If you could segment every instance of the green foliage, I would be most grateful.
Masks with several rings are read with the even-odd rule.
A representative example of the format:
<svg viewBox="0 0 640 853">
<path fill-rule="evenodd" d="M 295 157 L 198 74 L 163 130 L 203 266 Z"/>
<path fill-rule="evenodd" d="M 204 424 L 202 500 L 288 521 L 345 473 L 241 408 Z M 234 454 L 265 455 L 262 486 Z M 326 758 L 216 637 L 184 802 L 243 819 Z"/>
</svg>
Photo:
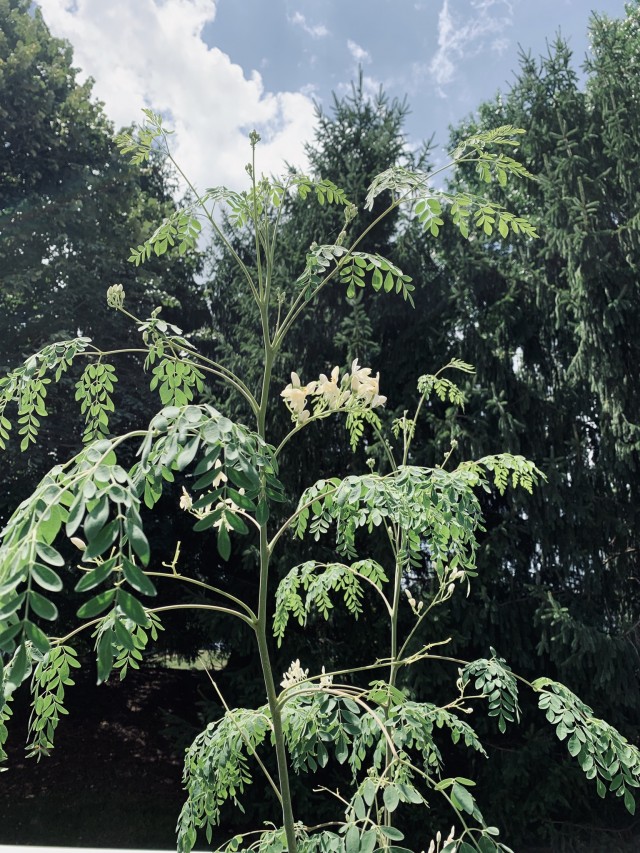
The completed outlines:
<svg viewBox="0 0 640 853">
<path fill-rule="evenodd" d="M 440 469 L 424 469 L 411 466 L 404 466 L 386 475 L 375 474 L 353 475 L 342 480 L 320 481 L 306 490 L 300 498 L 295 533 L 302 538 L 307 528 L 316 540 L 334 523 L 336 527 L 336 545 L 338 552 L 352 558 L 356 556 L 356 533 L 361 527 L 371 533 L 376 526 L 389 525 L 403 534 L 403 552 L 400 559 L 422 565 L 426 542 L 431 563 L 440 581 L 457 571 L 456 579 L 474 575 L 477 531 L 482 528 L 480 505 L 470 487 L 480 482 L 476 472 L 461 469 L 451 472 Z"/>
<path fill-rule="evenodd" d="M 395 292 L 402 295 L 404 300 L 413 305 L 412 293 L 415 289 L 411 283 L 411 277 L 405 275 L 394 264 L 378 255 L 373 255 L 363 252 L 351 251 L 340 245 L 313 246 L 307 255 L 305 270 L 297 279 L 297 283 L 304 288 L 304 298 L 308 301 L 315 295 L 315 291 L 338 271 L 341 284 L 346 285 L 346 294 L 348 298 L 355 298 L 359 288 L 365 288 L 365 273 L 372 272 L 370 284 L 374 291 Z"/>
<path fill-rule="evenodd" d="M 157 258 L 165 254 L 169 248 L 176 248 L 179 256 L 184 256 L 188 250 L 195 248 L 202 227 L 198 218 L 187 211 L 175 211 L 158 228 L 150 238 L 135 248 L 131 247 L 129 259 L 137 266 L 150 259 L 153 252 Z"/>
<path fill-rule="evenodd" d="M 4 704 L 0 713 L 0 761 L 7 761 L 7 755 L 4 749 L 4 745 L 6 742 L 8 735 L 8 731 L 6 723 L 10 718 L 12 714 L 12 711 L 8 700 L 5 700 Z M 8 768 L 4 767 L 0 772 L 4 772 Z"/>
<path fill-rule="evenodd" d="M 210 843 L 213 827 L 219 823 L 221 806 L 229 799 L 238 809 L 243 810 L 239 797 L 253 780 L 248 760 L 264 740 L 270 730 L 270 716 L 268 706 L 255 709 L 236 709 L 227 711 L 221 719 L 209 725 L 196 739 L 186 753 L 184 771 L 184 784 L 189 796 L 181 812 L 177 827 L 177 848 L 180 853 L 189 853 L 196 843 L 197 829 L 203 827 Z"/>
<path fill-rule="evenodd" d="M 145 504 L 151 509 L 161 496 L 164 483 L 173 479 L 173 471 L 182 471 L 193 462 L 200 451 L 201 457 L 194 469 L 195 477 L 194 489 L 205 492 L 194 505 L 194 509 L 201 509 L 230 496 L 230 490 L 244 489 L 244 509 L 255 512 L 263 499 L 282 500 L 282 488 L 277 477 L 278 467 L 271 448 L 254 432 L 231 421 L 208 405 L 192 406 L 170 406 L 163 408 L 151 422 L 140 449 L 140 461 L 134 469 L 133 478 L 136 485 L 143 491 Z M 204 530 L 213 526 L 223 515 L 228 519 L 232 513 L 219 504 L 212 512 L 205 515 L 196 525 L 196 530 Z M 213 484 L 220 481 L 222 474 L 225 480 L 222 489 Z"/>
<path fill-rule="evenodd" d="M 192 402 L 195 396 L 195 392 L 202 393 L 204 389 L 204 376 L 200 370 L 188 361 L 179 361 L 172 359 L 162 359 L 152 370 L 153 376 L 150 385 L 152 391 L 157 390 L 163 405 L 182 406 Z"/>
<path fill-rule="evenodd" d="M 114 658 L 113 668 L 119 671 L 121 681 L 125 678 L 129 668 L 138 670 L 143 659 L 143 653 L 147 646 L 150 639 L 157 640 L 159 631 L 164 630 L 156 613 L 147 613 L 149 622 L 148 627 L 135 623 L 132 619 L 120 619 L 114 622 L 114 632 L 116 640 L 114 647 Z M 128 561 L 123 561 L 123 572 L 132 586 L 140 592 L 146 594 L 154 594 L 154 588 L 148 577 Z M 131 573 L 132 568 L 136 569 L 133 580 Z"/>
<path fill-rule="evenodd" d="M 319 564 L 314 561 L 309 561 L 293 568 L 278 585 L 273 625 L 274 635 L 281 645 L 290 616 L 295 617 L 300 625 L 304 626 L 311 611 L 316 608 L 324 618 L 328 619 L 333 606 L 330 596 L 331 591 L 341 592 L 347 610 L 356 618 L 362 611 L 363 588 L 361 580 L 367 581 L 379 590 L 388 579 L 383 568 L 373 560 L 360 560 L 349 566 L 339 563 Z M 300 589 L 306 593 L 304 602 L 300 594 Z"/>
<path fill-rule="evenodd" d="M 95 364 L 90 362 L 86 365 L 81 378 L 76 386 L 76 400 L 81 400 L 81 413 L 85 419 L 86 425 L 83 437 L 85 444 L 104 437 L 108 434 L 109 417 L 108 413 L 114 411 L 114 406 L 111 394 L 117 379 L 113 365 L 101 361 Z"/>
<path fill-rule="evenodd" d="M 489 706 L 489 716 L 497 718 L 499 730 L 504 733 L 507 727 L 507 722 L 520 722 L 520 711 L 518 700 L 517 682 L 505 660 L 496 656 L 495 650 L 492 649 L 492 656 L 491 660 L 482 659 L 466 665 L 461 674 L 461 681 L 463 689 L 473 680 L 473 688 L 487 698 Z"/>
<path fill-rule="evenodd" d="M 163 125 L 163 120 L 161 115 L 147 108 L 142 108 L 146 118 L 145 122 L 139 129 L 135 138 L 129 132 L 122 132 L 115 137 L 115 141 L 122 154 L 131 155 L 131 161 L 135 166 L 149 161 L 156 141 L 164 136 L 164 134 L 171 133 Z"/>
<path fill-rule="evenodd" d="M 538 703 L 540 708 L 546 712 L 546 718 L 555 728 L 557 737 L 562 741 L 567 740 L 568 753 L 576 759 L 588 779 L 595 779 L 598 793 L 601 797 L 605 796 L 607 788 L 623 799 L 626 808 L 630 814 L 634 815 L 636 804 L 632 789 L 640 787 L 640 750 L 606 722 L 594 717 L 592 709 L 584 703 L 563 685 L 543 677 L 533 682 L 533 688 L 540 693 Z"/>
<path fill-rule="evenodd" d="M 19 426 L 19 435 L 23 436 L 20 447 L 24 450 L 35 441 L 41 424 L 40 418 L 48 416 L 45 401 L 52 374 L 56 383 L 70 366 L 77 355 L 84 352 L 90 344 L 90 339 L 82 337 L 49 345 L 27 359 L 25 363 L 0 379 L 0 449 L 5 449 L 11 424 L 5 415 L 6 406 L 13 402 L 17 403 L 17 413 Z"/>
<path fill-rule="evenodd" d="M 496 454 L 479 459 L 474 463 L 464 466 L 475 472 L 489 471 L 493 474 L 494 483 L 500 494 L 504 494 L 509 485 L 514 489 L 520 487 L 530 494 L 533 492 L 533 487 L 537 484 L 539 479 L 546 480 L 545 475 L 530 461 L 519 455 L 505 454 Z"/>
<path fill-rule="evenodd" d="M 38 761 L 43 756 L 48 756 L 53 747 L 54 735 L 60 716 L 68 713 L 64 706 L 65 692 L 66 687 L 74 685 L 74 681 L 70 676 L 72 670 L 80 667 L 75 650 L 70 646 L 58 645 L 46 652 L 36 666 L 31 684 L 33 710 L 29 723 L 29 732 L 30 742 L 27 747 L 27 757 L 36 757 Z"/>
<path fill-rule="evenodd" d="M 469 227 L 473 216 L 473 226 L 481 229 L 486 236 L 492 236 L 496 220 L 499 233 L 505 239 L 511 230 L 516 235 L 521 233 L 531 237 L 537 237 L 536 229 L 527 218 L 514 215 L 498 204 L 483 197 L 461 192 L 451 193 L 431 188 L 429 175 L 413 171 L 401 166 L 393 166 L 376 177 L 371 184 L 366 200 L 366 207 L 371 210 L 375 199 L 384 192 L 390 192 L 396 201 L 412 200 L 415 214 L 424 231 L 429 231 L 433 237 L 437 237 L 444 222 L 442 215 L 446 209 L 464 237 L 469 237 Z M 507 145 L 516 149 L 520 143 L 517 137 L 523 133 L 522 129 L 505 126 L 467 137 L 452 153 L 452 160 L 457 163 L 474 163 L 481 180 L 488 184 L 495 178 L 501 187 L 506 187 L 508 176 L 533 178 L 532 174 L 519 162 L 501 152 L 495 153 L 486 149 L 493 145 Z"/>
</svg>

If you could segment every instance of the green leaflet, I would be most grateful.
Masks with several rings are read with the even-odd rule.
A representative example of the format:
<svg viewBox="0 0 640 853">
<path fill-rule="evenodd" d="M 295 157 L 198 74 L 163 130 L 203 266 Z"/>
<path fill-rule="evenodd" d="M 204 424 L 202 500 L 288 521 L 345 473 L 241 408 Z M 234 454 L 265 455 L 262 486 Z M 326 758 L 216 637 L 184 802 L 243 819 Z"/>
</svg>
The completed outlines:
<svg viewBox="0 0 640 853">
<path fill-rule="evenodd" d="M 218 721 L 210 724 L 195 740 L 186 754 L 183 780 L 189 797 L 183 808 L 178 821 L 178 852 L 187 853 L 192 849 L 198 828 L 218 825 L 220 818 L 220 807 L 227 799 L 239 806 L 239 798 L 253 779 L 246 753 L 247 749 L 253 751 L 262 743 L 270 730 L 268 710 L 266 706 L 255 710 L 237 709 L 228 712 Z"/>
<path fill-rule="evenodd" d="M 29 723 L 29 742 L 27 748 L 27 756 L 39 758 L 49 755 L 54 745 L 54 735 L 59 722 L 60 716 L 68 713 L 64 707 L 66 688 L 74 684 L 71 674 L 72 670 L 80 667 L 75 650 L 67 645 L 53 646 L 44 656 L 34 670 L 31 685 L 33 711 Z"/>
<path fill-rule="evenodd" d="M 379 589 L 388 579 L 383 568 L 375 560 L 363 560 L 354 563 L 350 566 L 338 563 L 324 564 L 309 561 L 292 569 L 278 586 L 273 624 L 274 635 L 281 645 L 290 615 L 294 616 L 300 625 L 304 625 L 310 612 L 315 608 L 327 619 L 333 606 L 329 592 L 336 591 L 341 592 L 346 608 L 357 618 L 362 611 L 363 587 L 367 580 Z M 306 592 L 304 602 L 300 594 L 300 590 Z"/>
<path fill-rule="evenodd" d="M 80 402 L 81 413 L 84 417 L 86 426 L 83 435 L 83 441 L 87 444 L 108 434 L 109 414 L 114 411 L 114 404 L 111 396 L 117 379 L 114 366 L 102 361 L 97 362 L 88 362 L 80 379 L 76 384 L 76 392 L 75 399 Z"/>
<path fill-rule="evenodd" d="M 0 379 L 0 450 L 5 449 L 11 427 L 11 423 L 5 413 L 9 404 L 16 404 L 18 420 L 20 426 L 18 432 L 22 439 L 20 447 L 23 451 L 36 440 L 42 418 L 47 416 L 46 402 L 47 390 L 52 375 L 57 383 L 73 362 L 74 358 L 89 347 L 91 340 L 85 336 L 48 345 L 27 359 L 21 367 L 15 369 Z"/>
<path fill-rule="evenodd" d="M 492 654 L 491 660 L 482 659 L 466 665 L 461 674 L 461 682 L 465 686 L 472 682 L 474 691 L 479 691 L 488 699 L 489 707 L 489 716 L 497 717 L 499 729 L 503 734 L 506 730 L 507 722 L 520 722 L 520 710 L 518 702 L 518 693 L 516 680 L 504 659 L 497 657 L 495 650 L 491 648 Z"/>
<path fill-rule="evenodd" d="M 576 759 L 588 779 L 595 779 L 598 793 L 603 797 L 608 786 L 609 791 L 623 798 L 625 807 L 631 815 L 635 812 L 635 799 L 632 791 L 640 786 L 640 750 L 609 724 L 595 717 L 592 710 L 565 686 L 548 678 L 539 678 L 532 685 L 540 694 L 538 704 L 546 713 L 547 720 L 554 726 L 559 740 L 566 740 L 569 752 Z"/>
</svg>

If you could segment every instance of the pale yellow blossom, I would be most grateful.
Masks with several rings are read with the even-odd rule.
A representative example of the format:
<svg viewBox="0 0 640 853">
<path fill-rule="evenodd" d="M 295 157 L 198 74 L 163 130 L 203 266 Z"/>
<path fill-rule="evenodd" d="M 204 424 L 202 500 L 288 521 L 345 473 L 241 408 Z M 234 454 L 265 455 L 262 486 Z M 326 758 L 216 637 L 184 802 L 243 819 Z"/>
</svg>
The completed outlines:
<svg viewBox="0 0 640 853">
<path fill-rule="evenodd" d="M 294 686 L 307 678 L 309 670 L 302 669 L 299 658 L 292 662 L 288 670 L 283 674 L 283 678 L 280 684 L 285 689 Z"/>
<path fill-rule="evenodd" d="M 181 509 L 187 511 L 191 510 L 193 502 L 191 497 L 184 487 L 182 487 L 182 494 L 180 498 L 179 505 Z"/>
<path fill-rule="evenodd" d="M 384 405 L 387 398 L 379 394 L 379 379 L 380 375 L 378 371 L 375 377 L 371 376 L 371 369 L 358 366 L 358 359 L 354 359 L 351 368 L 351 379 L 350 384 L 352 390 L 358 399 L 373 408 Z"/>
<path fill-rule="evenodd" d="M 387 398 L 379 394 L 379 372 L 375 377 L 371 375 L 371 368 L 361 367 L 356 358 L 352 363 L 350 372 L 341 377 L 339 366 L 333 367 L 330 376 L 321 373 L 319 379 L 303 385 L 298 374 L 292 371 L 291 381 L 281 393 L 286 405 L 298 424 L 303 424 L 312 416 L 307 406 L 307 399 L 311 394 L 317 398 L 313 411 L 317 414 L 327 409 L 334 411 L 345 408 L 366 406 L 372 408 L 384 405 Z"/>
<path fill-rule="evenodd" d="M 332 685 L 333 681 L 333 676 L 325 674 L 325 668 L 323 664 L 322 669 L 322 673 L 320 677 L 319 682 L 320 687 L 327 687 Z"/>
<path fill-rule="evenodd" d="M 218 473 L 214 479 L 211 484 L 212 489 L 217 489 L 221 484 L 225 483 L 229 480 L 226 475 L 222 469 L 222 464 L 219 459 L 215 461 L 214 469 L 220 469 Z"/>
<path fill-rule="evenodd" d="M 299 423 L 304 423 L 310 416 L 310 412 L 305 409 L 307 399 L 307 395 L 314 392 L 317 383 L 313 382 L 303 386 L 297 373 L 292 371 L 291 376 L 291 382 L 281 393 L 287 406 Z"/>
<path fill-rule="evenodd" d="M 330 409 L 334 409 L 338 408 L 346 398 L 344 392 L 340 387 L 339 367 L 335 366 L 332 371 L 329 379 L 325 374 L 321 374 L 317 386 L 317 391 L 323 395 Z M 349 395 L 348 390 L 346 394 Z"/>
</svg>

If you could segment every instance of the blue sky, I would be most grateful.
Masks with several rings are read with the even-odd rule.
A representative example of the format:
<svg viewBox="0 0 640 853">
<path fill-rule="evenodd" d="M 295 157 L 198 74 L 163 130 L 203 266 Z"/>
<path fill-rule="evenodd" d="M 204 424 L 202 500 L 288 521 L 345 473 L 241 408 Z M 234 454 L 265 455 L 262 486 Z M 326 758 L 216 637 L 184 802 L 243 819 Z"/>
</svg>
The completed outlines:
<svg viewBox="0 0 640 853">
<path fill-rule="evenodd" d="M 435 133 L 437 143 L 446 144 L 447 126 L 460 120 L 482 100 L 508 88 L 518 64 L 519 46 L 536 56 L 546 52 L 547 44 L 559 31 L 569 40 L 579 66 L 588 48 L 588 23 L 592 9 L 616 18 L 624 14 L 624 0 L 440 0 L 284 0 L 266 3 L 261 0 L 221 0 L 215 20 L 203 30 L 205 39 L 225 51 L 244 67 L 257 67 L 270 91 L 290 87 L 313 94 L 324 103 L 330 103 L 331 91 L 343 92 L 361 64 L 372 90 L 382 84 L 391 95 L 402 97 L 406 94 L 413 111 L 407 127 L 412 139 L 423 139 Z"/>
<path fill-rule="evenodd" d="M 38 0 L 52 33 L 70 40 L 81 79 L 90 74 L 95 80 L 95 92 L 117 127 L 139 119 L 142 106 L 149 106 L 168 115 L 174 128 L 177 155 L 200 188 L 220 184 L 239 186 L 243 184 L 247 131 L 255 125 L 262 132 L 261 163 L 263 172 L 278 172 L 284 159 L 304 166 L 304 143 L 312 137 L 315 122 L 313 100 L 330 109 L 332 92 L 347 93 L 361 66 L 367 92 L 376 92 L 381 84 L 390 96 L 407 97 L 412 111 L 406 125 L 408 144 L 415 145 L 434 134 L 437 146 L 446 146 L 448 125 L 468 115 L 481 101 L 507 89 L 517 68 L 519 46 L 539 56 L 559 31 L 570 42 L 579 68 L 588 48 L 588 22 L 592 11 L 618 18 L 624 14 L 624 0 Z"/>
</svg>

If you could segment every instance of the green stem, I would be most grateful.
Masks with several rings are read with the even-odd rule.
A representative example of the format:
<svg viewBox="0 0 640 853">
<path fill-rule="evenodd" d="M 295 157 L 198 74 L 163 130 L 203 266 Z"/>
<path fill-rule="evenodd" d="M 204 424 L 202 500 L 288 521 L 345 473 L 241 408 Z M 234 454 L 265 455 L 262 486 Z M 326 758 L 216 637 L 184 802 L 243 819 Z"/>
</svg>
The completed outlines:
<svg viewBox="0 0 640 853">
<path fill-rule="evenodd" d="M 257 204 L 257 191 L 255 173 L 255 152 L 256 142 L 252 141 L 251 145 L 252 153 L 251 177 L 253 193 L 253 213 L 256 257 L 258 278 L 258 292 L 261 304 L 268 304 L 268 298 L 265 298 L 265 289 L 263 283 L 260 240 Z"/>
<path fill-rule="evenodd" d="M 166 137 L 164 137 L 165 148 L 169 159 L 192 192 L 198 201 L 198 203 L 210 225 L 223 242 L 229 251 L 243 273 L 247 281 L 255 300 L 259 305 L 259 298 L 251 275 L 248 269 L 204 203 L 200 201 L 200 197 L 194 185 L 189 179 L 171 153 L 170 147 L 167 142 Z"/>
<path fill-rule="evenodd" d="M 286 836 L 288 853 L 296 853 L 297 846 L 287 759 L 282 722 L 282 713 L 278 704 L 267 638 L 269 565 L 271 553 L 269 545 L 267 526 L 266 522 L 260 525 L 260 573 L 257 623 L 255 629 L 267 699 L 272 719 L 282 807 L 283 822 Z M 260 404 L 257 420 L 257 431 L 261 438 L 266 439 L 266 418 L 271 380 L 276 348 L 270 341 L 268 323 L 268 307 L 266 300 L 260 304 L 264 346 L 264 368 Z"/>
<path fill-rule="evenodd" d="M 255 622 L 257 618 L 255 614 L 249 606 L 240 599 L 223 590 L 193 578 L 174 572 L 149 571 L 145 570 L 145 574 L 150 577 L 154 577 L 177 580 L 197 586 L 224 597 L 232 601 L 238 606 L 243 608 L 247 616 Z"/>
<path fill-rule="evenodd" d="M 260 583 L 258 613 L 258 619 L 255 629 L 267 699 L 272 719 L 282 807 L 283 820 L 287 842 L 288 853 L 296 853 L 297 847 L 287 759 L 282 722 L 282 717 L 273 676 L 266 633 L 267 620 L 268 573 L 270 555 L 267 536 L 266 524 L 262 524 L 260 531 Z"/>
<path fill-rule="evenodd" d="M 395 574 L 393 599 L 390 619 L 391 623 L 389 676 L 388 687 L 395 687 L 398 669 L 401 665 L 398 660 L 398 617 L 401 594 L 402 564 L 400 556 L 403 552 L 404 534 L 396 534 L 395 540 L 392 544 L 395 556 Z M 392 750 L 387 742 L 385 752 L 385 772 L 390 766 L 394 758 Z M 391 826 L 392 818 L 391 813 L 385 808 L 384 823 Z M 385 716 L 387 716 L 392 702 L 390 693 L 385 709 Z"/>
<path fill-rule="evenodd" d="M 195 609 L 200 610 L 210 611 L 223 613 L 237 617 L 252 627 L 254 627 L 254 622 L 247 616 L 235 610 L 217 605 L 197 604 L 194 603 L 190 604 L 176 604 L 146 609 L 150 613 L 157 613 L 166 611 Z"/>
</svg>

